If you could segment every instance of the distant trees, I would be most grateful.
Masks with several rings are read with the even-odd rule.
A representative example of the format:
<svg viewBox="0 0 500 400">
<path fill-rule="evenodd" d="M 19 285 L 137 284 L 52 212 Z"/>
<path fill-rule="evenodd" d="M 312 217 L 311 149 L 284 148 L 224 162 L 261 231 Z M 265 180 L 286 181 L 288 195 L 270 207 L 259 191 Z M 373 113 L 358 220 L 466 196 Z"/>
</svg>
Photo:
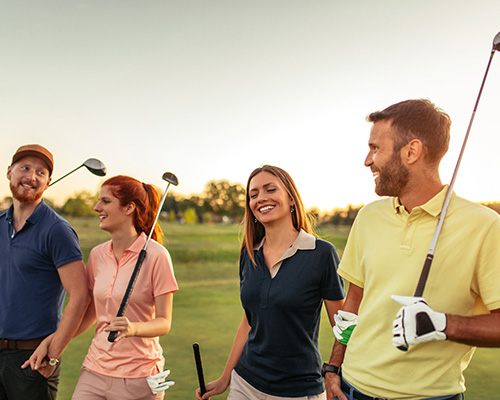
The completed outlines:
<svg viewBox="0 0 500 400">
<path fill-rule="evenodd" d="M 245 213 L 245 189 L 241 183 L 232 183 L 226 180 L 212 180 L 207 183 L 201 194 L 194 194 L 188 197 L 169 192 L 162 209 L 161 218 L 171 221 L 179 221 L 187 223 L 240 223 Z M 93 194 L 87 191 L 81 191 L 67 198 L 63 206 L 59 208 L 55 207 L 51 200 L 44 198 L 47 204 L 61 214 L 76 217 L 83 217 L 97 215 L 93 210 L 98 198 L 98 193 Z M 319 224 L 326 224 L 351 226 L 363 205 L 354 206 L 350 204 L 344 208 L 336 208 L 328 212 L 322 212 L 313 206 L 309 211 Z M 0 202 L 0 211 L 7 209 L 12 202 L 11 196 L 6 196 Z M 500 214 L 500 202 L 482 203 Z"/>
<path fill-rule="evenodd" d="M 87 191 L 83 191 L 75 193 L 73 197 L 68 198 L 61 209 L 61 213 L 65 215 L 76 217 L 84 217 L 91 216 L 95 215 L 93 208 L 97 202 L 98 196 L 97 194 L 93 194 Z"/>
<path fill-rule="evenodd" d="M 363 206 L 363 205 L 354 206 L 349 204 L 346 208 L 334 208 L 331 212 L 325 213 L 318 218 L 318 223 L 349 226 L 353 223 L 359 211 Z"/>
<path fill-rule="evenodd" d="M 10 196 L 5 196 L 0 202 L 0 211 L 3 211 L 9 208 L 12 203 L 12 197 Z"/>
<path fill-rule="evenodd" d="M 187 223 L 222 222 L 239 222 L 242 218 L 244 214 L 245 194 L 245 189 L 240 183 L 232 183 L 226 180 L 212 180 L 206 184 L 202 193 L 184 197 L 177 195 L 172 195 L 168 201 L 166 201 L 162 210 L 166 214 L 170 216 L 173 212 L 176 218 Z"/>
</svg>

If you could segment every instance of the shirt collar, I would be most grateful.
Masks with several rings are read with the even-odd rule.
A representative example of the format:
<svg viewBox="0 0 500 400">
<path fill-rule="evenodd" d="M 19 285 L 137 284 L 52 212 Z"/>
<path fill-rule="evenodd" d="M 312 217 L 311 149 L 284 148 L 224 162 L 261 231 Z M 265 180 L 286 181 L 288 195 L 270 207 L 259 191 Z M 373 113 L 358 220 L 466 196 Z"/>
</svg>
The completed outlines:
<svg viewBox="0 0 500 400">
<path fill-rule="evenodd" d="M 285 252 L 278 262 L 283 260 L 292 256 L 299 250 L 314 250 L 316 245 L 316 237 L 312 235 L 307 233 L 301 228 L 297 237 L 292 245 Z M 254 250 L 260 250 L 265 242 L 265 236 L 259 244 L 255 246 Z"/>
<path fill-rule="evenodd" d="M 44 201 L 43 199 L 42 199 L 35 209 L 27 219 L 26 222 L 28 222 L 31 224 L 35 224 L 42 217 L 43 213 L 48 207 Z M 7 211 L 7 213 L 6 217 L 7 221 L 12 222 L 13 220 L 14 205 L 12 203 L 11 205 Z"/>
<path fill-rule="evenodd" d="M 427 202 L 420 206 L 415 207 L 414 210 L 422 210 L 434 217 L 437 217 L 441 213 L 443 204 L 449 187 L 449 185 L 445 185 L 442 190 Z M 398 197 L 392 197 L 392 203 L 395 214 L 407 213 L 404 207 L 400 202 Z M 452 192 L 450 200 L 456 196 L 454 192 Z"/>
<path fill-rule="evenodd" d="M 143 249 L 147 239 L 146 233 L 142 232 L 141 233 L 132 244 L 130 247 L 125 250 L 125 252 L 140 253 L 142 249 Z M 106 252 L 108 255 L 112 255 L 114 258 L 114 255 L 112 245 L 112 240 L 107 241 L 107 247 Z"/>
</svg>

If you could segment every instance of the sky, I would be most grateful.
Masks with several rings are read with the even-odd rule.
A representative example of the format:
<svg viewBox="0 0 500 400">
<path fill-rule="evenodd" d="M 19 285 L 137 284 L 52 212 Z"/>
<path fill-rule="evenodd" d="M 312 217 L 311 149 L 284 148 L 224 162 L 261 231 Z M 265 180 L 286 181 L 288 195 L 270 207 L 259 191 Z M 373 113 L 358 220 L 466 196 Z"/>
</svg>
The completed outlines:
<svg viewBox="0 0 500 400">
<path fill-rule="evenodd" d="M 39 143 L 51 150 L 55 158 L 54 179 L 65 174 L 92 156 L 105 162 L 109 175 L 126 174 L 164 189 L 163 172 L 172 172 L 179 178 L 179 186 L 169 190 L 186 196 L 201 193 L 207 181 L 223 179 L 244 184 L 253 169 L 264 164 L 278 165 L 288 171 L 295 180 L 306 206 L 328 211 L 338 207 L 365 204 L 376 199 L 372 174 L 364 165 L 370 126 L 364 119 L 367 114 L 408 98 L 428 98 L 449 113 L 453 121 L 450 148 L 441 165 L 441 178 L 446 184 L 450 181 L 490 54 L 494 37 L 500 29 L 500 3 L 496 0 L 358 0 L 348 1 L 326 0 L 22 0 L 14 2 L 0 0 L 0 129 L 2 140 L 0 159 L 6 170 L 17 147 L 29 143 Z M 500 169 L 500 120 L 497 113 L 500 100 L 500 54 L 493 60 L 455 186 L 456 193 L 473 201 L 500 201 L 500 187 L 493 178 Z M 45 196 L 59 202 L 81 190 L 97 191 L 103 180 L 81 169 L 47 190 Z M 0 179 L 0 197 L 10 195 L 7 178 Z"/>
</svg>

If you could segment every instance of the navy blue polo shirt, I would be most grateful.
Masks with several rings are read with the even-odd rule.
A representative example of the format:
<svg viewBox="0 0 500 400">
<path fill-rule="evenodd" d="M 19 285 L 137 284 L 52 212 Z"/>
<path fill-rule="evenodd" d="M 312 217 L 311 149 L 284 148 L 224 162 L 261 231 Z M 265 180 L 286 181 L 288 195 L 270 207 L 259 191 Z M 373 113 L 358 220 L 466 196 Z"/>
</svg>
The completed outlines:
<svg viewBox="0 0 500 400">
<path fill-rule="evenodd" d="M 262 246 L 254 252 L 256 266 L 251 262 L 246 249 L 242 251 L 240 259 L 240 295 L 242 304 L 251 329 L 243 351 L 235 370 L 240 376 L 255 388 L 270 395 L 288 397 L 310 396 L 320 394 L 325 390 L 320 371 L 322 362 L 318 346 L 318 340 L 321 311 L 323 299 L 334 301 L 344 299 L 343 282 L 337 274 L 339 259 L 335 248 L 332 244 L 301 231 L 295 242 L 282 258 L 281 265 L 274 278 L 265 262 Z"/>
<path fill-rule="evenodd" d="M 41 337 L 52 334 L 57 328 L 61 319 L 65 292 L 56 269 L 68 263 L 82 259 L 78 237 L 68 222 L 58 215 L 42 200 L 27 220 L 23 228 L 14 234 L 12 222 L 13 206 L 0 214 L 0 339 L 23 340 Z"/>
</svg>

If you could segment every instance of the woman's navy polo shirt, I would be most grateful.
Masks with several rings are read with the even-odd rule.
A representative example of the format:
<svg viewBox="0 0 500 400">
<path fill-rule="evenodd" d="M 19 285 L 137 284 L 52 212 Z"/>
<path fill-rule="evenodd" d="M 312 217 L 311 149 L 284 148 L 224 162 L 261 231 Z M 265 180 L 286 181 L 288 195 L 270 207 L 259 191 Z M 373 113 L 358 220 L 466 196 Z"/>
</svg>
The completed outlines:
<svg viewBox="0 0 500 400">
<path fill-rule="evenodd" d="M 240 297 L 251 330 L 239 361 L 235 369 L 240 376 L 258 390 L 274 396 L 293 397 L 317 395 L 325 390 L 320 371 L 322 363 L 318 345 L 320 318 L 323 299 L 335 301 L 345 298 L 342 280 L 337 274 L 339 259 L 335 248 L 332 244 L 301 231 L 295 242 L 282 258 L 282 263 L 273 279 L 264 259 L 262 246 L 254 252 L 256 266 L 251 261 L 245 248 L 240 256 Z"/>
</svg>

